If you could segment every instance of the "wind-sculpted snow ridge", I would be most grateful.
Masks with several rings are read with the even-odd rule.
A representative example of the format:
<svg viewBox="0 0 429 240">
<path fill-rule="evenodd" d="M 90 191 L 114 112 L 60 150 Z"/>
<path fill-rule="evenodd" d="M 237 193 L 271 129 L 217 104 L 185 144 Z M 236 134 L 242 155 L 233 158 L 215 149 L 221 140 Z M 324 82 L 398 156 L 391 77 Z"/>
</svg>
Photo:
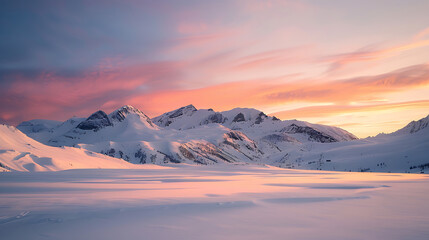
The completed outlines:
<svg viewBox="0 0 429 240">
<path fill-rule="evenodd" d="M 287 168 L 319 169 L 355 171 L 380 171 L 421 172 L 426 168 L 424 156 L 427 140 L 424 133 L 427 125 L 427 118 L 413 123 L 404 128 L 409 134 L 400 137 L 397 133 L 368 139 L 358 139 L 352 134 L 340 128 L 294 120 L 283 121 L 255 109 L 237 108 L 219 113 L 211 109 L 197 109 L 192 105 L 188 105 L 151 119 L 141 111 L 131 106 L 124 106 L 109 114 L 99 111 L 84 119 L 69 120 L 54 127 L 36 131 L 23 123 L 19 127 L 29 136 L 51 146 L 68 146 L 80 148 L 103 154 L 137 164 L 159 164 L 181 163 L 211 165 L 216 164 L 267 164 Z M 414 143 L 417 139 L 422 142 Z"/>
<path fill-rule="evenodd" d="M 4 171 L 53 171 L 71 169 L 85 169 L 94 168 L 113 169 L 134 168 L 135 166 L 117 158 L 113 158 L 97 153 L 82 149 L 70 147 L 53 147 L 45 145 L 30 138 L 14 127 L 5 125 L 0 125 L 0 169 Z"/>
</svg>

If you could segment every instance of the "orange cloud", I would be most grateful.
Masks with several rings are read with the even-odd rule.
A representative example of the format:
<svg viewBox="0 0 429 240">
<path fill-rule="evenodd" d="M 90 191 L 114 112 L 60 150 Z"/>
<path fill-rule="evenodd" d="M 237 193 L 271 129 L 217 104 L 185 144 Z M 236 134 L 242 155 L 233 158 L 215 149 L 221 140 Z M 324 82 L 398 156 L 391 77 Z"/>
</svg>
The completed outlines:
<svg viewBox="0 0 429 240">
<path fill-rule="evenodd" d="M 236 107 L 250 107 L 262 109 L 273 106 L 278 106 L 294 102 L 321 103 L 335 103 L 338 105 L 344 105 L 352 102 L 379 99 L 381 95 L 394 92 L 403 91 L 429 84 L 429 65 L 415 65 L 407 68 L 376 76 L 355 78 L 351 79 L 309 84 L 308 81 L 280 84 L 276 81 L 271 82 L 270 79 L 262 79 L 247 81 L 228 83 L 203 88 L 188 90 L 178 90 L 164 91 L 136 96 L 128 100 L 131 104 L 135 104 L 145 110 L 149 115 L 154 116 L 175 108 L 192 103 L 201 108 L 214 108 L 217 110 L 225 110 Z"/>
<path fill-rule="evenodd" d="M 429 65 L 424 64 L 409 67 L 381 75 L 355 78 L 351 79 L 309 84 L 310 83 L 280 86 L 276 87 L 275 92 L 266 95 L 267 100 L 275 100 L 285 102 L 301 100 L 301 101 L 314 102 L 346 103 L 356 101 L 361 101 L 378 99 L 382 94 L 405 90 L 410 88 L 428 84 L 429 82 Z"/>
<path fill-rule="evenodd" d="M 3 85 L 0 89 L 0 113 L 0 121 L 4 121 L 10 124 L 16 124 L 22 121 L 35 118 L 66 119 L 74 114 L 78 114 L 84 116 L 96 110 L 102 105 L 112 99 L 118 100 L 126 98 L 134 94 L 144 92 L 145 89 L 150 90 L 155 90 L 161 88 L 175 88 L 181 82 L 180 74 L 180 70 L 183 66 L 181 62 L 159 62 L 129 67 L 117 68 L 105 64 L 97 70 L 89 71 L 69 76 L 59 73 L 46 72 L 28 76 L 20 74 L 12 74 L 5 77 L 7 79 L 14 79 L 9 84 Z M 176 81 L 170 81 L 174 76 Z"/>
<path fill-rule="evenodd" d="M 301 118 L 320 118 L 334 116 L 341 114 L 349 113 L 364 112 L 372 112 L 384 110 L 389 110 L 412 109 L 420 109 L 425 108 L 429 109 L 429 100 L 423 100 L 419 101 L 411 101 L 405 102 L 391 103 L 368 105 L 338 105 L 316 106 L 306 107 L 272 113 L 269 115 L 272 115 L 282 119 Z"/>
<path fill-rule="evenodd" d="M 415 41 L 421 40 L 423 38 L 429 35 L 429 27 L 427 28 L 426 28 L 421 31 L 414 36 L 413 39 Z"/>
<path fill-rule="evenodd" d="M 310 59 L 304 55 L 304 51 L 308 50 L 309 46 L 301 46 L 290 48 L 273 50 L 246 56 L 238 59 L 232 65 L 232 70 L 249 70 L 257 68 L 263 68 L 275 66 L 279 66 L 287 64 L 298 64 Z"/>
<path fill-rule="evenodd" d="M 199 89 L 187 90 L 177 90 L 165 91 L 137 96 L 128 100 L 131 104 L 141 107 L 145 112 L 151 116 L 155 116 L 169 110 L 192 103 L 193 104 L 200 108 L 214 108 L 217 110 L 224 110 L 240 106 L 245 107 L 258 106 L 258 89 L 264 89 L 260 82 L 256 81 L 246 81 L 244 82 L 238 82 L 222 84 Z"/>
</svg>

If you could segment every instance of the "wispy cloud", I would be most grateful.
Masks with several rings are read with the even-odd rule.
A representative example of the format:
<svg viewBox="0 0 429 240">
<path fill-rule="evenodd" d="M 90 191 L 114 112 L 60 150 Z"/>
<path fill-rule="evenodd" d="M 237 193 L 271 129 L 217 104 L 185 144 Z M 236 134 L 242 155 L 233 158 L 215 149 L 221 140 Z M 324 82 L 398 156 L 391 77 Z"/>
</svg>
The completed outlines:
<svg viewBox="0 0 429 240">
<path fill-rule="evenodd" d="M 257 69 L 268 69 L 274 67 L 289 65 L 294 65 L 306 62 L 311 62 L 310 58 L 307 53 L 311 46 L 298 46 L 296 47 L 281 49 L 273 50 L 261 52 L 254 54 L 245 56 L 238 58 L 235 62 L 231 63 L 233 70 L 245 71 Z"/>
<path fill-rule="evenodd" d="M 368 105 L 337 105 L 315 106 L 305 107 L 272 113 L 269 115 L 273 115 L 282 119 L 301 118 L 319 118 L 326 117 L 337 116 L 341 114 L 365 112 L 375 112 L 385 110 L 415 109 L 420 109 L 425 108 L 429 109 L 429 100 L 422 100 L 418 101 L 412 101 L 392 103 L 388 103 Z"/>
<path fill-rule="evenodd" d="M 418 41 L 419 41 L 428 36 L 429 36 L 429 27 L 427 28 L 426 28 L 419 32 L 413 37 L 413 41 L 417 42 Z"/>
<path fill-rule="evenodd" d="M 399 54 L 403 52 L 428 46 L 429 46 L 429 39 L 422 39 L 429 34 L 429 28 L 419 33 L 414 36 L 412 40 L 403 44 L 385 48 L 377 48 L 369 46 L 370 47 L 365 47 L 356 51 L 339 54 L 332 55 L 324 57 L 319 61 L 330 64 L 327 70 L 327 73 L 333 73 L 337 71 L 341 70 L 348 65 L 354 63 L 372 61 L 378 60 L 394 56 Z"/>
<path fill-rule="evenodd" d="M 360 77 L 350 79 L 333 81 L 326 81 L 322 83 L 316 83 L 310 84 L 308 83 L 292 85 L 278 86 L 276 92 L 266 95 L 267 99 L 285 102 L 292 101 L 323 102 L 340 103 L 346 103 L 355 101 L 370 100 L 378 99 L 383 94 L 404 90 L 419 86 L 429 84 L 429 65 L 421 65 L 411 66 L 388 73 L 374 76 Z"/>
<path fill-rule="evenodd" d="M 202 108 L 214 108 L 218 110 L 224 110 L 238 106 L 245 107 L 253 107 L 262 109 L 273 106 L 277 106 L 295 102 L 305 102 L 309 104 L 316 103 L 329 103 L 345 107 L 349 105 L 351 102 L 370 101 L 376 100 L 386 94 L 395 92 L 406 91 L 420 86 L 429 84 L 429 65 L 416 65 L 384 74 L 343 80 L 331 81 L 325 81 L 321 83 L 296 82 L 292 82 L 281 84 L 277 81 L 270 81 L 273 79 L 261 79 L 221 84 L 203 88 L 188 90 L 174 90 L 164 91 L 136 96 L 127 101 L 139 105 L 153 116 L 186 104 L 193 103 Z"/>
<path fill-rule="evenodd" d="M 182 78 L 180 77 L 182 66 L 182 62 L 158 62 L 120 68 L 111 67 L 108 61 L 95 70 L 91 70 L 71 75 L 65 75 L 60 73 L 50 72 L 43 72 L 27 75 L 16 73 L 3 76 L 4 79 L 13 79 L 13 81 L 4 82 L 0 90 L 0 113 L 1 111 L 0 120 L 15 124 L 30 118 L 64 118 L 71 117 L 71 113 L 85 115 L 90 113 L 110 100 L 122 100 L 128 98 L 133 95 L 139 94 L 149 91 L 155 91 L 161 89 L 177 88 Z M 171 81 L 174 77 L 175 81 Z"/>
</svg>

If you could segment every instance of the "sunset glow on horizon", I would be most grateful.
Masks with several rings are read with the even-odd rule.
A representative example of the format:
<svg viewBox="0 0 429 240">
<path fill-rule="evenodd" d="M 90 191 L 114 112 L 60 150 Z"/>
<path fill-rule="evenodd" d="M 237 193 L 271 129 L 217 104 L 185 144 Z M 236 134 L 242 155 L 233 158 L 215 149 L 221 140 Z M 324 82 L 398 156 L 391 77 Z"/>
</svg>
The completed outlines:
<svg viewBox="0 0 429 240">
<path fill-rule="evenodd" d="M 413 121 L 429 115 L 429 2 L 422 0 L 401 1 L 383 0 L 377 1 L 253 0 L 189 1 L 48 1 L 8 1 L 0 10 L 0 52 L 0 123 L 15 125 L 30 119 L 50 119 L 63 121 L 73 116 L 86 117 L 99 109 L 109 112 L 123 105 L 133 105 L 152 117 L 192 103 L 198 109 L 212 108 L 218 112 L 238 107 L 255 108 L 283 120 L 296 119 L 341 127 L 360 137 L 374 136 L 379 133 L 394 131 Z"/>
</svg>

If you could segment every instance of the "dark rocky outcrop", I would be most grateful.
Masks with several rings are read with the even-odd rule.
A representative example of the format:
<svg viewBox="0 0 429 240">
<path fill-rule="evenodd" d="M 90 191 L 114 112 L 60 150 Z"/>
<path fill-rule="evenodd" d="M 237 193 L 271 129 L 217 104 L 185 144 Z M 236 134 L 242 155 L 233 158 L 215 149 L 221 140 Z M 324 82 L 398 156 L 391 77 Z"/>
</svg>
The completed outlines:
<svg viewBox="0 0 429 240">
<path fill-rule="evenodd" d="M 191 112 L 197 111 L 197 109 L 192 105 L 187 105 L 189 106 L 182 107 L 178 109 L 169 115 L 169 118 L 175 118 L 181 116 L 186 112 L 192 111 Z"/>
<path fill-rule="evenodd" d="M 238 114 L 234 117 L 233 122 L 240 122 L 245 121 L 245 118 L 243 113 L 240 113 Z"/>
<path fill-rule="evenodd" d="M 135 158 L 138 159 L 139 159 L 139 163 L 142 164 L 146 163 L 146 160 L 147 156 L 145 152 L 143 151 L 141 150 L 143 149 L 139 149 L 135 154 Z"/>
<path fill-rule="evenodd" d="M 102 128 L 109 126 L 113 126 L 113 125 L 108 117 L 106 113 L 100 110 L 92 114 L 92 115 L 82 122 L 78 124 L 76 128 L 84 130 L 90 130 L 97 131 Z"/>
<path fill-rule="evenodd" d="M 224 134 L 224 141 L 221 143 L 232 146 L 234 149 L 238 150 L 240 149 L 240 145 L 244 146 L 248 149 L 252 151 L 256 151 L 257 149 L 256 143 L 252 140 L 251 140 L 245 135 L 242 132 L 238 131 L 231 131 Z"/>
<path fill-rule="evenodd" d="M 228 119 L 226 118 L 221 114 L 219 113 L 215 113 L 210 115 L 209 114 L 208 118 L 201 123 L 202 125 L 212 123 L 223 123 Z"/>
<path fill-rule="evenodd" d="M 259 124 L 264 121 L 264 119 L 268 118 L 268 116 L 262 112 L 261 111 L 255 121 L 255 124 Z"/>
<path fill-rule="evenodd" d="M 274 143 L 285 142 L 300 142 L 294 138 L 287 135 L 283 133 L 281 134 L 270 134 L 263 137 L 262 140 L 264 140 L 276 144 Z"/>
<path fill-rule="evenodd" d="M 326 134 L 316 130 L 313 128 L 306 126 L 299 126 L 295 124 L 291 124 L 291 125 L 283 129 L 282 128 L 282 132 L 291 133 L 303 133 L 308 135 L 308 140 L 313 141 L 324 143 L 334 142 L 338 142 L 338 140 L 329 135 Z"/>
<path fill-rule="evenodd" d="M 186 148 L 183 146 L 179 146 L 179 150 L 182 155 L 186 158 L 193 161 L 195 160 L 195 156 Z"/>
</svg>

